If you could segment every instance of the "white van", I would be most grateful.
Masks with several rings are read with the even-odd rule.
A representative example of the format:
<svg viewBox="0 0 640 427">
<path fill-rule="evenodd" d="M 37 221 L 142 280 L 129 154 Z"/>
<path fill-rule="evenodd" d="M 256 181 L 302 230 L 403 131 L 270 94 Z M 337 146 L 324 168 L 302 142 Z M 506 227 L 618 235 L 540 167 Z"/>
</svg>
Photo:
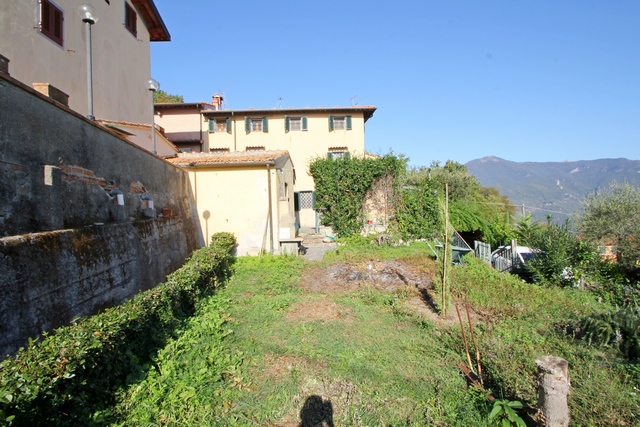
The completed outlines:
<svg viewBox="0 0 640 427">
<path fill-rule="evenodd" d="M 529 247 L 523 246 L 516 246 L 515 253 L 512 249 L 511 245 L 504 246 L 501 246 L 491 253 L 491 265 L 496 269 L 500 271 L 509 271 L 516 267 L 520 267 L 535 256 L 534 252 Z"/>
</svg>

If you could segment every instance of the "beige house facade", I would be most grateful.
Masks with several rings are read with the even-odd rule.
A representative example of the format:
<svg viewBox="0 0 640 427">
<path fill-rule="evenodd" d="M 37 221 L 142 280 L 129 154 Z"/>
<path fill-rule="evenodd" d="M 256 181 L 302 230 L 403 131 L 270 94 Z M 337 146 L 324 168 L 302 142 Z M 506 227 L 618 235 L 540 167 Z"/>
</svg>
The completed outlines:
<svg viewBox="0 0 640 427">
<path fill-rule="evenodd" d="M 134 123 L 121 121 L 105 120 L 96 120 L 102 125 L 117 133 L 138 146 L 150 152 L 153 152 L 153 142 L 151 134 L 151 125 L 147 124 Z M 181 150 L 165 137 L 162 128 L 156 125 L 155 130 L 155 142 L 157 155 L 161 157 L 167 157 L 176 156 Z"/>
<path fill-rule="evenodd" d="M 47 83 L 68 96 L 68 107 L 84 116 L 89 112 L 88 103 L 86 25 L 81 19 L 79 9 L 82 4 L 88 4 L 95 9 L 97 20 L 91 27 L 94 115 L 98 118 L 136 123 L 150 123 L 152 116 L 152 94 L 147 88 L 147 83 L 150 78 L 150 41 L 170 41 L 170 36 L 153 0 L 2 0 L 0 11 L 0 52 L 10 76 L 32 87 L 34 83 Z"/>
<path fill-rule="evenodd" d="M 293 191 L 295 180 L 292 162 L 288 152 L 282 150 L 256 152 L 250 151 L 227 153 L 182 153 L 177 156 L 166 160 L 188 171 L 205 243 L 209 245 L 211 235 L 217 232 L 231 232 L 236 236 L 238 244 L 236 255 L 256 255 L 262 253 L 282 253 L 285 246 L 295 240 L 296 230 L 294 211 Z"/>
<path fill-rule="evenodd" d="M 372 106 L 353 106 L 355 107 L 306 108 L 227 110 L 222 109 L 206 110 L 201 111 L 207 129 L 204 150 L 213 153 L 272 150 L 285 150 L 290 154 L 294 167 L 296 180 L 295 189 L 295 198 L 296 222 L 300 227 L 311 228 L 318 226 L 318 217 L 314 204 L 314 183 L 309 171 L 309 165 L 315 159 L 329 156 L 335 158 L 343 156 L 365 156 L 365 124 L 372 116 L 376 109 Z"/>
</svg>

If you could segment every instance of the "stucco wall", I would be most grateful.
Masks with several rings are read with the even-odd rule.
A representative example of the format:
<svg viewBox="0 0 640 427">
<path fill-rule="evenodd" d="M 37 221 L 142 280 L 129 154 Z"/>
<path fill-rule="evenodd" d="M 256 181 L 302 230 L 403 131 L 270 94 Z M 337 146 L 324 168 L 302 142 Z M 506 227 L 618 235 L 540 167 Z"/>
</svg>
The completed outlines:
<svg viewBox="0 0 640 427">
<path fill-rule="evenodd" d="M 60 46 L 38 32 L 39 12 L 39 2 L 35 0 L 2 0 L 0 8 L 0 53 L 10 60 L 10 72 L 13 77 L 30 86 L 35 82 L 47 82 L 69 95 L 69 107 L 85 116 L 88 112 L 87 89 L 86 40 L 85 28 L 78 11 L 80 5 L 87 2 L 80 0 L 55 0 L 54 3 L 64 12 L 64 44 Z M 147 89 L 147 82 L 150 77 L 150 36 L 139 13 L 137 21 L 137 37 L 124 27 L 125 0 L 108 2 L 100 1 L 89 2 L 96 10 L 98 19 L 92 29 L 94 99 L 94 115 L 98 118 L 121 120 L 138 123 L 150 123 L 152 114 L 152 95 Z"/>
<path fill-rule="evenodd" d="M 213 233 L 224 231 L 235 233 L 238 242 L 237 255 L 256 255 L 263 251 L 269 252 L 273 241 L 274 254 L 280 252 L 279 238 L 292 238 L 295 233 L 293 203 L 293 170 L 288 155 L 267 170 L 267 164 L 246 166 L 238 165 L 226 167 L 198 167 L 189 171 L 199 215 L 201 228 L 207 241 Z M 269 181 L 271 185 L 271 217 L 273 221 L 273 227 L 267 227 L 267 219 L 269 215 Z"/>
<path fill-rule="evenodd" d="M 181 170 L 73 112 L 56 105 L 43 96 L 0 74 L 0 200 L 0 294 L 0 353 L 12 352 L 30 336 L 66 323 L 75 316 L 88 314 L 123 301 L 142 289 L 150 288 L 164 280 L 166 275 L 181 265 L 190 252 L 203 244 L 187 174 Z M 108 191 L 115 186 L 124 193 L 124 206 L 114 205 Z M 146 192 L 153 197 L 155 208 L 145 210 L 140 196 Z M 162 207 L 172 209 L 171 217 L 155 218 Z"/>
<path fill-rule="evenodd" d="M 314 180 L 308 172 L 311 161 L 318 157 L 326 157 L 330 147 L 344 147 L 355 156 L 364 155 L 365 141 L 365 130 L 363 113 L 348 113 L 352 116 L 352 130 L 339 130 L 329 131 L 328 124 L 328 114 L 305 114 L 308 118 L 308 131 L 293 131 L 285 132 L 284 114 L 268 114 L 268 132 L 245 132 L 244 115 L 236 115 L 232 119 L 235 123 L 236 134 L 224 132 L 210 133 L 206 132 L 209 148 L 228 148 L 232 151 L 243 151 L 252 146 L 264 146 L 266 150 L 285 150 L 289 152 L 296 172 L 296 191 L 314 190 Z M 263 113 L 256 113 L 255 118 L 264 117 Z"/>
</svg>

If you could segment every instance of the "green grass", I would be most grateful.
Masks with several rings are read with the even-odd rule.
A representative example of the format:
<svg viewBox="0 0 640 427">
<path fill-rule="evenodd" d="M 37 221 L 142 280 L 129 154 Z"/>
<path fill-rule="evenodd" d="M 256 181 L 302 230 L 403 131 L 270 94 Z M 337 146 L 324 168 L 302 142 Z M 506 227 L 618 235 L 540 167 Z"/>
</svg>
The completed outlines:
<svg viewBox="0 0 640 427">
<path fill-rule="evenodd" d="M 485 426 L 491 407 L 484 394 L 469 386 L 457 366 L 466 360 L 458 323 L 451 317 L 432 321 L 405 304 L 414 294 L 410 289 L 384 293 L 368 286 L 349 292 L 312 292 L 297 285 L 306 265 L 300 258 L 269 256 L 237 259 L 235 273 L 227 286 L 203 302 L 183 334 L 160 353 L 156 366 L 121 396 L 122 425 L 210 426 L 257 425 L 297 426 L 304 420 L 320 421 L 330 413 L 335 426 Z M 468 302 L 475 317 L 482 316 L 474 329 L 482 354 L 487 384 L 498 397 L 521 400 L 530 406 L 536 403 L 535 358 L 549 353 L 569 360 L 572 385 L 570 402 L 573 425 L 633 425 L 638 422 L 640 370 L 623 365 L 615 353 L 594 349 L 564 333 L 567 326 L 600 304 L 586 292 L 569 289 L 548 289 L 525 284 L 510 275 L 498 274 L 473 261 L 466 266 L 453 268 L 451 284 L 453 301 Z M 327 266 L 333 263 L 402 258 L 432 275 L 436 268 L 424 245 L 398 248 L 346 245 L 316 265 Z M 435 288 L 432 299 L 439 301 Z"/>
</svg>

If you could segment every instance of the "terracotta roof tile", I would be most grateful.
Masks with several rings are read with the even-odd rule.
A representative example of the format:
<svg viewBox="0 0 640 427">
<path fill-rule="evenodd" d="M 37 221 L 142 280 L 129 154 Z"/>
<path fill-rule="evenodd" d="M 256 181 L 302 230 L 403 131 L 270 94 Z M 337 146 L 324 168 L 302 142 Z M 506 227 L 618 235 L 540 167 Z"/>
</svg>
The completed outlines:
<svg viewBox="0 0 640 427">
<path fill-rule="evenodd" d="M 198 165 L 215 165 L 245 163 L 270 163 L 281 157 L 290 154 L 285 150 L 277 151 L 250 151 L 223 153 L 179 153 L 178 157 L 166 158 L 167 161 L 175 165 L 193 166 Z"/>
</svg>

